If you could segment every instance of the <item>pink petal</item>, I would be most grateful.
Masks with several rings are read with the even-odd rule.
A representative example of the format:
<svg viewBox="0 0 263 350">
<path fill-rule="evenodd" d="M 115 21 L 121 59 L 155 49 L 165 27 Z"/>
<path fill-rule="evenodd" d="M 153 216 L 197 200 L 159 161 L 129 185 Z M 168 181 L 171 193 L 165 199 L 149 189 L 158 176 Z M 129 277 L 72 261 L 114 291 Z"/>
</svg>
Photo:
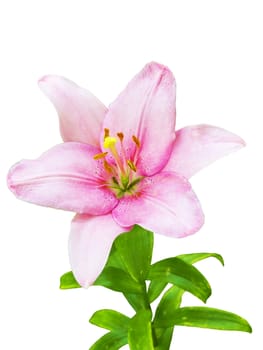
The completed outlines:
<svg viewBox="0 0 263 350">
<path fill-rule="evenodd" d="M 23 160 L 12 167 L 8 175 L 8 184 L 10 189 L 18 198 L 35 204 L 82 213 L 87 213 L 97 215 L 108 213 L 118 202 L 114 195 L 105 185 L 103 165 L 101 161 L 93 159 L 93 155 L 98 153 L 99 149 L 89 145 L 77 143 L 65 143 L 56 146 L 49 150 L 36 160 Z"/>
<path fill-rule="evenodd" d="M 87 143 L 95 146 L 99 146 L 99 137 L 103 121 L 107 108 L 93 95 L 89 91 L 82 88 L 69 80 L 59 76 L 48 75 L 39 80 L 39 86 L 54 105 L 59 115 L 60 127 L 61 135 L 64 141 L 73 141 Z"/>
<path fill-rule="evenodd" d="M 176 132 L 176 141 L 169 161 L 164 170 L 177 172 L 188 178 L 192 176 L 204 167 L 224 156 L 245 146 L 245 142 L 238 136 L 230 132 L 220 128 L 208 125 L 197 125 L 195 126 L 188 126 Z"/>
<path fill-rule="evenodd" d="M 108 257 L 113 241 L 119 234 L 128 230 L 128 228 L 120 227 L 112 218 L 111 214 L 100 216 L 95 217 L 87 215 L 76 215 L 72 222 L 69 243 L 69 257 L 73 272 L 75 277 L 81 286 L 87 287 L 93 283 L 99 275 L 103 269 Z"/>
<path fill-rule="evenodd" d="M 138 224 L 157 233 L 177 237 L 183 237 L 194 233 L 200 229 L 204 221 L 203 213 L 198 200 L 192 189 L 190 184 L 184 177 L 172 172 L 162 172 L 154 176 L 146 178 L 141 181 L 137 195 L 123 197 L 117 207 L 114 208 L 112 214 L 117 223 L 122 226 L 130 226 L 134 224 Z"/>
<path fill-rule="evenodd" d="M 137 75 L 133 79 L 115 101 L 110 106 L 103 125 L 104 128 L 109 128 L 111 136 L 115 136 L 121 131 L 124 135 L 124 142 L 127 158 L 133 160 L 136 146 L 132 139 L 133 135 L 137 137 L 141 144 L 139 158 L 137 167 L 142 175 L 151 175 L 156 173 L 162 169 L 168 160 L 171 152 L 175 136 L 174 132 L 175 128 L 175 81 L 173 76 L 169 69 L 157 63 L 150 63 Z"/>
</svg>

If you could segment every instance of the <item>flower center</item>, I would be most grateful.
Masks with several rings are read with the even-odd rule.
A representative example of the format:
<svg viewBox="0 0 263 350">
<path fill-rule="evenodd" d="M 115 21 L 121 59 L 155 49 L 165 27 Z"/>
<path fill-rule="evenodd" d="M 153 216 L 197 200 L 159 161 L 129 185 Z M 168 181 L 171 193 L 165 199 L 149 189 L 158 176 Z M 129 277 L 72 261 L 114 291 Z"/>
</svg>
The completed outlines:
<svg viewBox="0 0 263 350">
<path fill-rule="evenodd" d="M 117 137 L 111 137 L 109 129 L 104 129 L 104 142 L 103 144 L 104 148 L 110 151 L 98 154 L 94 156 L 94 159 L 104 159 L 104 167 L 106 171 L 110 175 L 107 180 L 107 185 L 115 194 L 117 198 L 121 198 L 125 195 L 132 195 L 136 194 L 136 190 L 139 183 L 144 177 L 137 175 L 137 168 L 134 160 L 140 147 L 140 142 L 138 138 L 133 134 L 132 139 L 136 146 L 136 151 L 133 160 L 127 158 L 125 150 L 123 143 L 124 135 L 122 132 L 117 133 Z M 114 163 L 106 161 L 106 157 L 109 153 L 114 159 Z M 120 141 L 120 152 L 117 151 L 116 144 Z"/>
</svg>

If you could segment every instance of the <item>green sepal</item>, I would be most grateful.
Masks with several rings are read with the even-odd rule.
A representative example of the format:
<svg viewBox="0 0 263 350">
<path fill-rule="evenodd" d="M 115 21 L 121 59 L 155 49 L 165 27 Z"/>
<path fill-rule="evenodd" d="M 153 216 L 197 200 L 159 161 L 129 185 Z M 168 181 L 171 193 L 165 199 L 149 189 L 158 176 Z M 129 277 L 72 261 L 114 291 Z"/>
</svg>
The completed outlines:
<svg viewBox="0 0 263 350">
<path fill-rule="evenodd" d="M 118 332 L 116 331 L 112 332 L 114 331 L 107 333 L 98 340 L 91 346 L 89 350 L 118 350 L 122 347 L 128 343 L 127 332 L 120 331 Z"/>
<path fill-rule="evenodd" d="M 110 330 L 110 331 L 125 330 L 127 331 L 129 326 L 130 320 L 130 318 L 121 313 L 118 312 L 114 310 L 106 309 L 102 309 L 104 310 L 99 310 L 95 312 L 92 316 L 89 321 L 90 323 L 102 328 Z"/>
<path fill-rule="evenodd" d="M 60 277 L 60 289 L 68 289 L 81 288 L 81 286 L 76 280 L 72 272 L 73 271 L 71 271 L 64 274 Z"/>
<path fill-rule="evenodd" d="M 187 263 L 192 264 L 193 264 L 202 260 L 206 259 L 210 257 L 214 257 L 215 258 L 224 266 L 224 262 L 223 258 L 220 254 L 214 253 L 194 253 L 190 254 L 183 254 L 176 257 Z"/>
<path fill-rule="evenodd" d="M 161 328 L 166 328 L 171 327 L 176 325 L 194 327 L 222 330 L 235 331 L 252 332 L 252 328 L 246 320 L 239 316 L 233 313 L 226 311 L 213 308 L 203 307 L 182 307 L 184 308 L 174 309 L 172 308 L 166 309 L 166 317 L 162 318 L 156 319 L 154 323 L 154 327 Z"/>
<path fill-rule="evenodd" d="M 162 260 L 152 265 L 149 272 L 147 279 L 152 280 L 158 279 L 161 281 L 174 284 L 180 288 L 191 293 L 200 299 L 205 302 L 211 294 L 211 287 L 206 279 L 196 268 L 189 264 L 178 258 L 167 258 L 169 259 Z"/>
<path fill-rule="evenodd" d="M 131 350 L 154 350 L 153 337 L 152 335 L 151 320 L 152 315 L 150 310 L 140 310 L 142 311 L 138 311 L 136 315 L 131 319 L 128 334 L 128 341 L 130 349 Z"/>
<path fill-rule="evenodd" d="M 114 267 L 105 267 L 101 274 L 100 275 L 96 280 L 93 285 L 99 285 L 108 288 L 112 290 L 117 291 L 124 293 L 142 293 L 142 286 L 133 279 L 129 274 L 122 270 Z"/>
</svg>

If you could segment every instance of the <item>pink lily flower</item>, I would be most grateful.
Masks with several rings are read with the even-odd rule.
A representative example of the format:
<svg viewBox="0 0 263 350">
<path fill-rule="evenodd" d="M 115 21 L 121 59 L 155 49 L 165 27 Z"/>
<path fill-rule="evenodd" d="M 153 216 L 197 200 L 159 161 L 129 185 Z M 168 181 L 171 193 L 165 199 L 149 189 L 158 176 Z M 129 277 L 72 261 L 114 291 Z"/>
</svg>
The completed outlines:
<svg viewBox="0 0 263 350">
<path fill-rule="evenodd" d="M 57 76 L 44 76 L 39 82 L 40 89 L 50 98 L 58 113 L 62 138 L 65 142 L 50 149 L 35 160 L 23 160 L 13 166 L 8 175 L 8 185 L 12 192 L 20 199 L 40 205 L 71 211 L 77 213 L 72 222 L 69 243 L 69 255 L 73 273 L 80 284 L 85 287 L 93 283 L 104 267 L 113 241 L 120 233 L 130 230 L 134 224 L 138 224 L 149 230 L 162 234 L 175 237 L 182 237 L 195 233 L 203 225 L 204 219 L 201 207 L 188 179 L 202 168 L 221 157 L 244 146 L 243 140 L 234 134 L 217 127 L 206 125 L 189 126 L 175 132 L 175 81 L 172 73 L 167 67 L 153 62 L 145 66 L 143 70 L 133 78 L 126 88 L 107 109 L 96 97 L 67 79 Z"/>
</svg>

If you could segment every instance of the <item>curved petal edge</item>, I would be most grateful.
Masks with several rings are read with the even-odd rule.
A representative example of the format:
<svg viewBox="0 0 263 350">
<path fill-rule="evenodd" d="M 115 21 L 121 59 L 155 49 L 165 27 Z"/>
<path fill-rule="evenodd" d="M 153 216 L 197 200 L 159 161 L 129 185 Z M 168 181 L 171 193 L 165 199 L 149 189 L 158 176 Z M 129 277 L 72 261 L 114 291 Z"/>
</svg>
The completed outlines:
<svg viewBox="0 0 263 350">
<path fill-rule="evenodd" d="M 50 100 L 56 109 L 59 117 L 61 137 L 65 141 L 71 141 L 87 143 L 95 146 L 99 146 L 99 138 L 103 122 L 107 109 L 96 97 L 87 90 L 80 87 L 73 82 L 63 77 L 55 75 L 46 75 L 41 78 L 38 83 L 41 90 Z"/>
<path fill-rule="evenodd" d="M 76 215 L 72 221 L 69 239 L 69 256 L 73 274 L 81 286 L 86 288 L 94 283 L 94 282 L 102 271 L 109 255 L 113 241 L 118 235 L 130 229 L 119 226 L 112 218 L 111 214 L 100 216 Z"/>
<path fill-rule="evenodd" d="M 174 171 L 188 178 L 196 174 L 200 170 L 220 158 L 240 149 L 246 145 L 244 141 L 238 136 L 228 131 L 218 127 L 203 124 L 201 125 L 188 126 L 181 129 L 176 132 L 176 140 L 169 160 L 164 169 L 166 171 Z"/>
</svg>

